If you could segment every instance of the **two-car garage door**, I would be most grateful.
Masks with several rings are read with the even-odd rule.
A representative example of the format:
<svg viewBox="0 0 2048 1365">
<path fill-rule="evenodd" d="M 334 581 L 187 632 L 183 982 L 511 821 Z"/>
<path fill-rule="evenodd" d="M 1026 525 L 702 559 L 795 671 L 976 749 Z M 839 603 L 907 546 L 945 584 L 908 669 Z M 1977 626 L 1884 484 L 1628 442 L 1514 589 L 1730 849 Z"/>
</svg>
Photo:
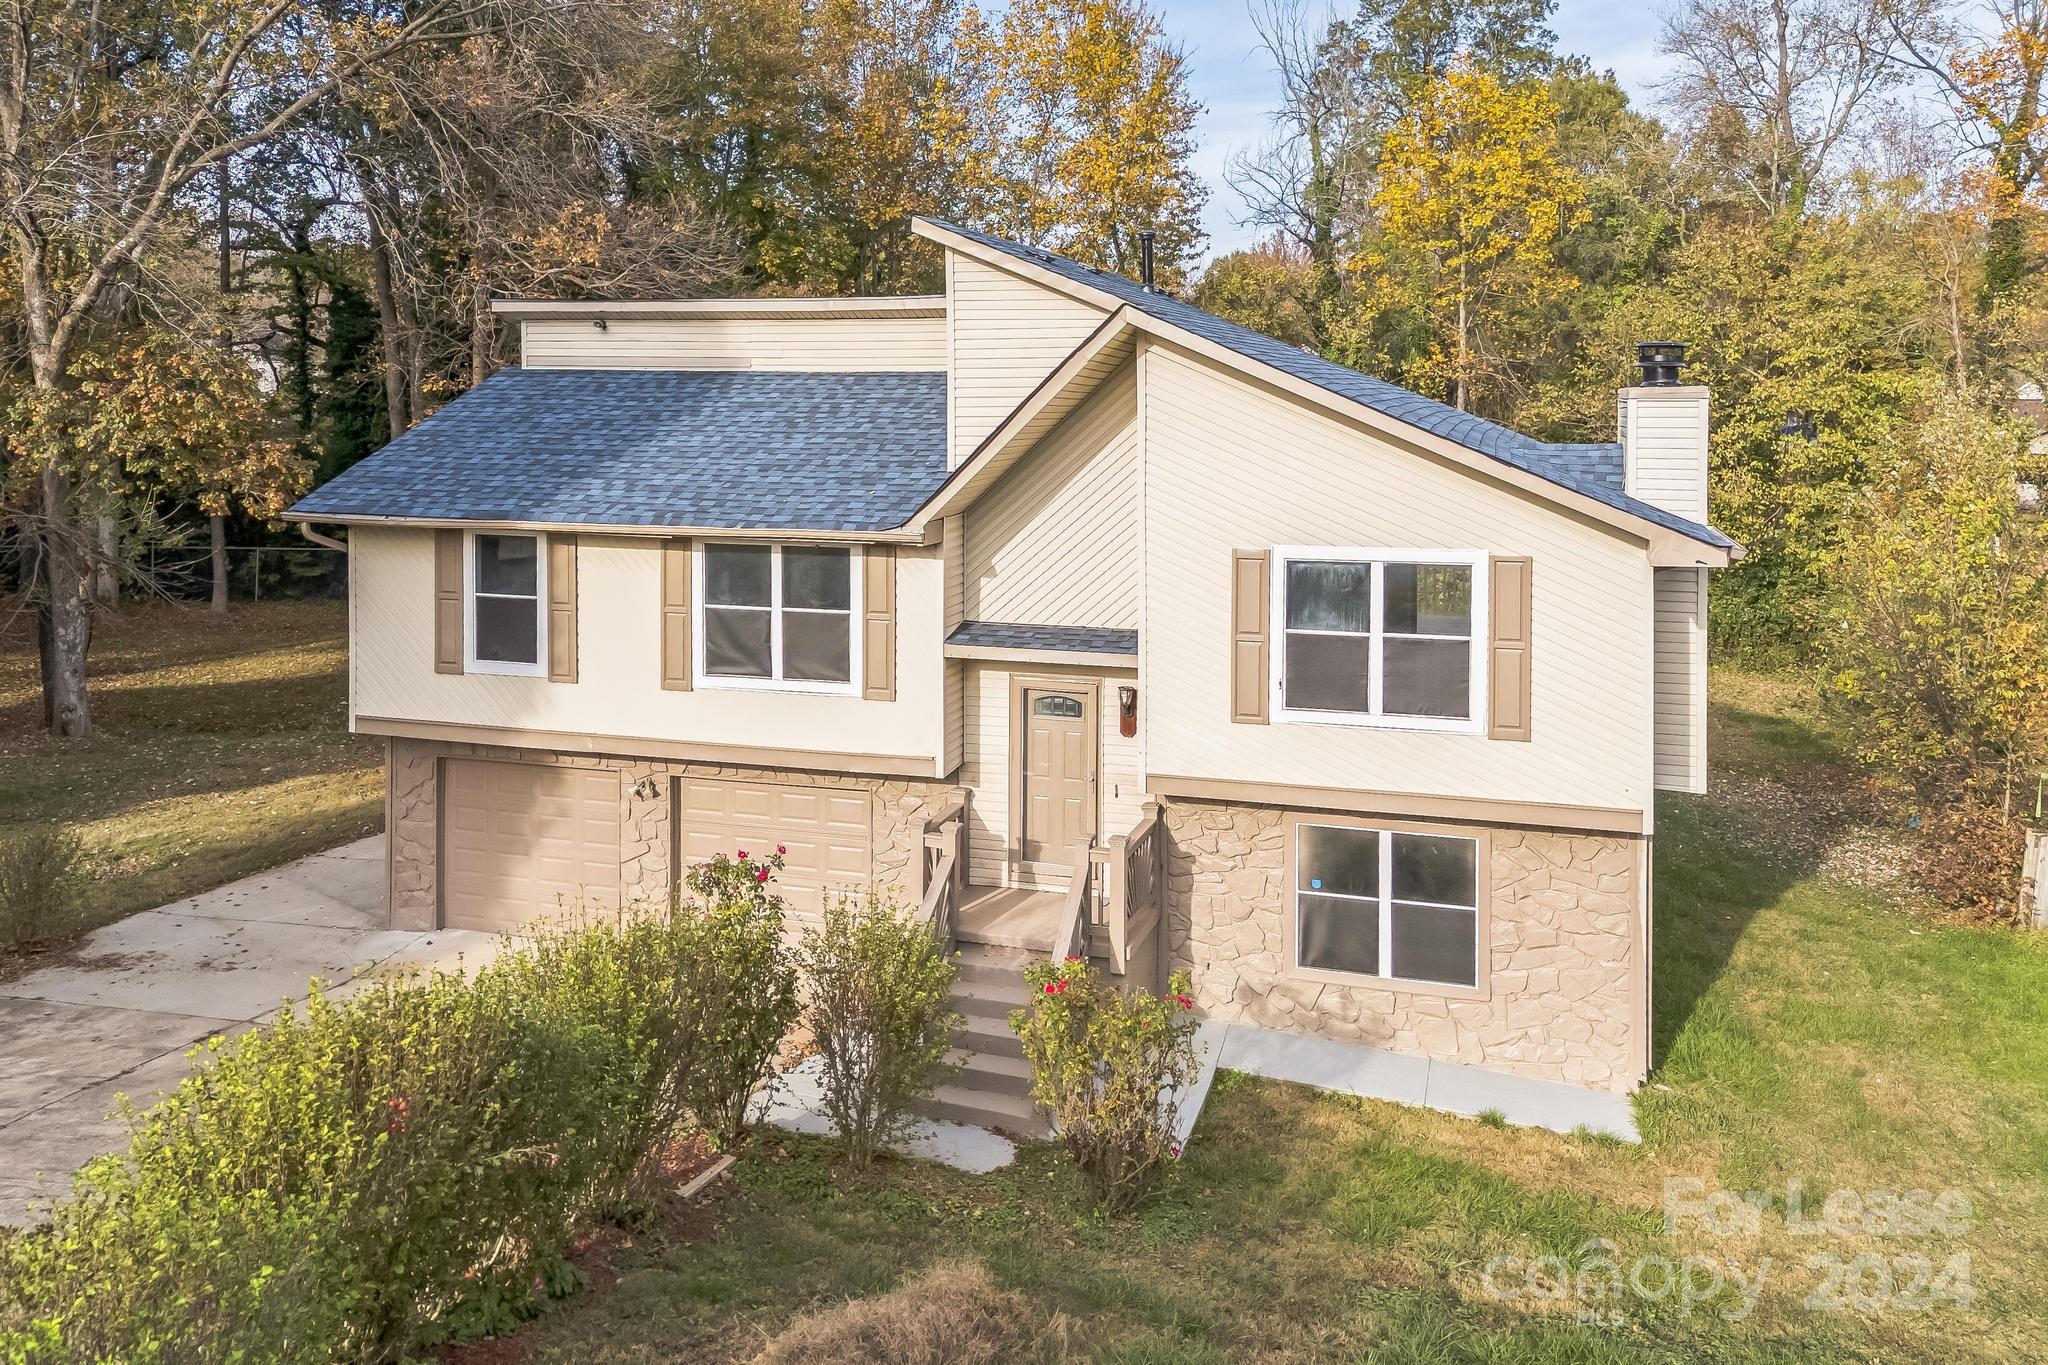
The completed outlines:
<svg viewBox="0 0 2048 1365">
<path fill-rule="evenodd" d="M 617 906 L 621 892 L 621 785 L 617 771 L 516 763 L 450 759 L 443 766 L 441 874 L 443 921 L 449 928 L 506 930 L 580 902 L 588 908 Z M 792 913 L 813 916 L 832 894 L 866 886 L 872 874 L 872 796 L 867 791 L 683 778 L 675 780 L 675 855 L 680 867 L 744 849 L 759 856 L 784 845 L 786 866 L 778 885 Z"/>
</svg>

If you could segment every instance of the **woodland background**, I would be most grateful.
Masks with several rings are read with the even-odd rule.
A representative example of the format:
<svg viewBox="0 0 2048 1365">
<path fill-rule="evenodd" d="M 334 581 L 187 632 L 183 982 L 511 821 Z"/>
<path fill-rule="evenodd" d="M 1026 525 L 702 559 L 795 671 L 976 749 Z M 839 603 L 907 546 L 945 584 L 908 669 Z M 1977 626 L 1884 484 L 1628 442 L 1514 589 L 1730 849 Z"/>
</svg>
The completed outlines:
<svg viewBox="0 0 2048 1365">
<path fill-rule="evenodd" d="M 1689 342 L 1692 380 L 1714 386 L 1713 517 L 1749 554 L 1716 581 L 1713 635 L 1724 655 L 1810 670 L 1878 782 L 1937 829 L 1965 819 L 1971 844 L 2012 850 L 2048 752 L 2048 536 L 2036 511 L 2038 386 L 2048 374 L 2048 0 L 1678 0 L 1665 22 L 1669 73 L 1652 108 L 1636 108 L 1611 75 L 1556 47 L 1549 0 L 1369 0 L 1333 13 L 1296 0 L 1253 0 L 1245 44 L 1273 72 L 1271 136 L 1229 169 L 1263 242 L 1203 264 L 1192 95 L 1167 15 L 1131 0 L 557 0 L 0 0 L 0 589 L 38 628 L 47 725 L 58 738 L 89 735 L 92 615 L 151 588 L 145 553 L 168 543 L 286 540 L 277 512 L 511 359 L 491 298 L 920 292 L 940 287 L 940 259 L 907 229 L 912 214 L 936 213 L 1116 269 L 1130 269 L 1136 231 L 1156 229 L 1167 285 L 1249 326 L 1552 440 L 1608 441 L 1635 340 Z"/>
</svg>

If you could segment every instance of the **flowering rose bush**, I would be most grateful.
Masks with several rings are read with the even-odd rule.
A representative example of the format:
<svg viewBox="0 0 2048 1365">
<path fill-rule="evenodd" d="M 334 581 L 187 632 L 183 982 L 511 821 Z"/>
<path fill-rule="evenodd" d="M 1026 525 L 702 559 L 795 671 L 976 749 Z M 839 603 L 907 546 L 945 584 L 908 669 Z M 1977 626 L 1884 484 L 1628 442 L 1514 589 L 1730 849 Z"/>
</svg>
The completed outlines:
<svg viewBox="0 0 2048 1365">
<path fill-rule="evenodd" d="M 678 906 L 679 917 L 700 927 L 682 964 L 684 1024 L 695 1036 L 697 1060 L 682 1079 L 682 1097 L 703 1128 L 723 1147 L 737 1142 L 747 1130 L 758 1090 L 768 1081 L 776 1049 L 795 1021 L 799 1011 L 798 972 L 785 932 L 785 906 L 772 883 L 785 864 L 785 849 L 779 845 L 774 853 L 759 859 L 740 849 L 732 859 L 722 854 L 685 872 L 685 883 L 694 900 Z"/>
<path fill-rule="evenodd" d="M 1194 1022 L 1186 977 L 1176 974 L 1163 998 L 1142 990 L 1120 991 L 1079 957 L 1034 965 L 1025 972 L 1031 1003 L 1010 1017 L 1032 1069 L 1032 1096 L 1057 1126 L 1060 1139 L 1082 1171 L 1092 1198 L 1112 1215 L 1127 1212 L 1139 1202 L 1164 1164 L 1179 1153 L 1174 1139 L 1179 1095 L 1195 1077 Z"/>
</svg>

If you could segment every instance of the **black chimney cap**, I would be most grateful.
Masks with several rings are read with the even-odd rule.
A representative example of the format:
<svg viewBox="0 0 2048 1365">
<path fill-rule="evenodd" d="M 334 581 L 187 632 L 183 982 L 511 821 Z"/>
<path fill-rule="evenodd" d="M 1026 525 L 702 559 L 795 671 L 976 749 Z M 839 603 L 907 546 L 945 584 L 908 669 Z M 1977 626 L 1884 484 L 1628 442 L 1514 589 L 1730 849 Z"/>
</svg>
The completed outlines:
<svg viewBox="0 0 2048 1365">
<path fill-rule="evenodd" d="M 1680 371 L 1686 364 L 1686 343 L 1671 341 L 1644 341 L 1636 343 L 1637 361 L 1640 371 L 1640 385 L 1644 387 L 1671 387 L 1681 385 Z"/>
<path fill-rule="evenodd" d="M 1139 245 L 1139 261 L 1140 281 L 1143 288 L 1149 292 L 1157 292 L 1154 280 L 1154 246 L 1156 233 L 1152 228 L 1140 229 L 1136 234 Z"/>
</svg>

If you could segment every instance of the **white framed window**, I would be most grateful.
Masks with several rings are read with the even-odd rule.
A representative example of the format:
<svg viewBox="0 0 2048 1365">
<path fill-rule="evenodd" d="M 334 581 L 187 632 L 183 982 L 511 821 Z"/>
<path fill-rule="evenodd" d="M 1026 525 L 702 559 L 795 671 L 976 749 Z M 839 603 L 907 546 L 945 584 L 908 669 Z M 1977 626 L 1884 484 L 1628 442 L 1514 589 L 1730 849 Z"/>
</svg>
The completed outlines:
<svg viewBox="0 0 2048 1365">
<path fill-rule="evenodd" d="M 861 554 L 849 546 L 761 544 L 711 541 L 697 545 L 694 645 L 698 686 L 858 695 L 861 690 Z"/>
<path fill-rule="evenodd" d="M 1294 966 L 1310 972 L 1463 988 L 1479 987 L 1481 845 L 1477 839 L 1453 835 L 1303 821 L 1295 825 Z"/>
<path fill-rule="evenodd" d="M 1270 651 L 1275 719 L 1282 722 L 1340 724 L 1477 733 L 1484 731 L 1487 558 L 1484 552 L 1285 546 L 1274 548 L 1271 614 L 1279 639 Z"/>
<path fill-rule="evenodd" d="M 545 676 L 547 655 L 546 556 L 540 535 L 468 531 L 465 546 L 465 669 L 474 673 Z"/>
</svg>

